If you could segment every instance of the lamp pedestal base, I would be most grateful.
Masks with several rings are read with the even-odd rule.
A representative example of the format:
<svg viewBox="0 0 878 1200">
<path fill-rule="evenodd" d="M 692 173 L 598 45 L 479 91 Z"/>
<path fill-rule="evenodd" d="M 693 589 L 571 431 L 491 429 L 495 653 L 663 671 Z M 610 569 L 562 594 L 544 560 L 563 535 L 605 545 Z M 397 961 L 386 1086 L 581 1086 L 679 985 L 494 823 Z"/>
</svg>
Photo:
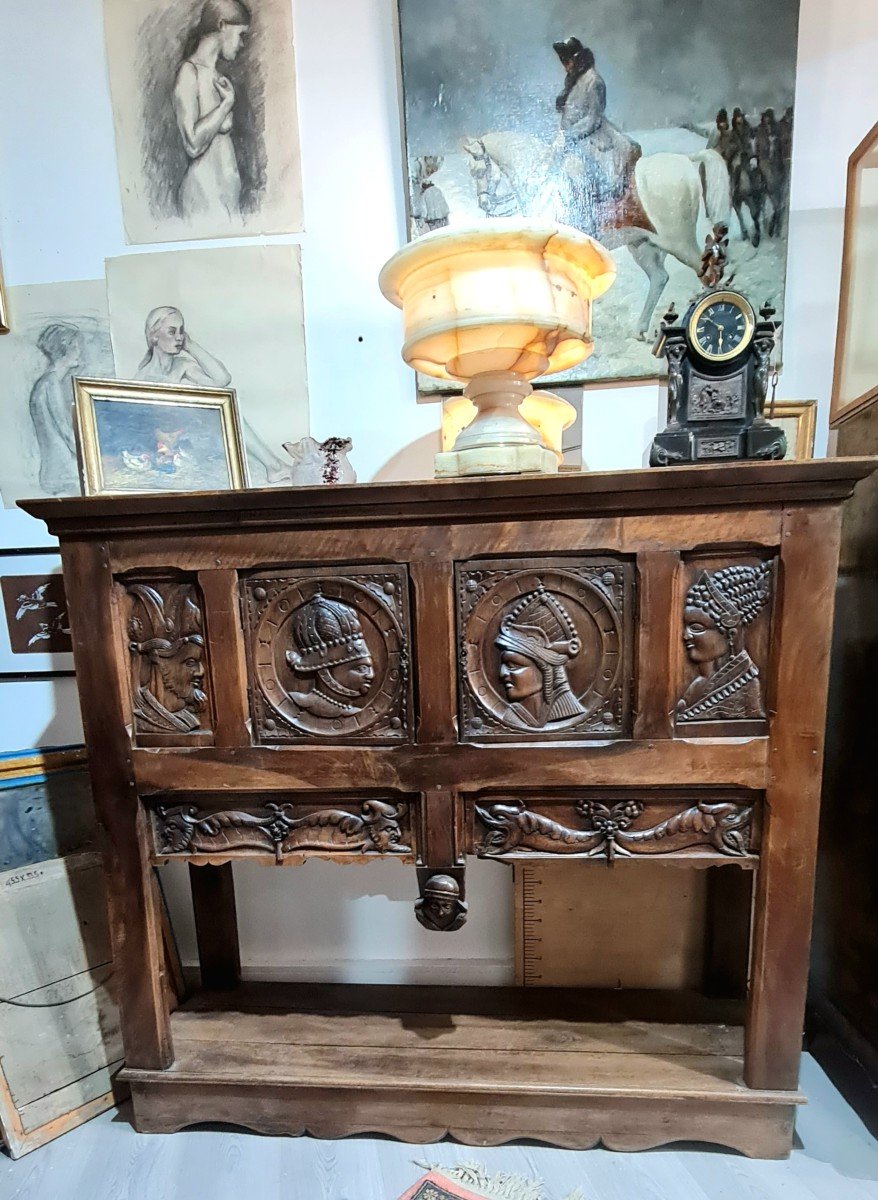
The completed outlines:
<svg viewBox="0 0 878 1200">
<path fill-rule="evenodd" d="M 435 477 L 440 478 L 479 475 L 537 473 L 557 473 L 558 466 L 556 456 L 550 451 L 540 446 L 494 446 L 464 450 L 455 450 L 435 455 Z"/>
<path fill-rule="evenodd" d="M 558 457 L 543 445 L 538 431 L 521 416 L 519 409 L 523 401 L 532 394 L 532 387 L 526 379 L 512 372 L 498 371 L 484 373 L 473 378 L 463 392 L 477 408 L 477 415 L 457 437 L 453 450 L 438 454 L 435 459 L 435 474 L 438 478 L 477 475 L 536 473 L 557 473 Z"/>
</svg>

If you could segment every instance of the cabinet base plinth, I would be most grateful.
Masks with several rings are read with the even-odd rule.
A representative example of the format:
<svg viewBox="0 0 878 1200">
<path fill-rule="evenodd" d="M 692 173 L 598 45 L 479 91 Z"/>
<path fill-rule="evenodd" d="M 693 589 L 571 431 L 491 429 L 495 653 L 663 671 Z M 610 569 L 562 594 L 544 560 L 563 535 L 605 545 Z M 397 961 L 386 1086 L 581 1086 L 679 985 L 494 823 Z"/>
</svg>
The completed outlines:
<svg viewBox="0 0 878 1200">
<path fill-rule="evenodd" d="M 357 1134 L 387 1135 L 415 1143 L 435 1142 L 448 1135 L 476 1147 L 529 1138 L 572 1150 L 602 1145 L 615 1150 L 642 1150 L 681 1141 L 715 1143 L 761 1159 L 786 1157 L 791 1147 L 798 1092 L 748 1089 L 743 1082 L 743 1029 L 734 1020 L 734 1005 L 686 993 L 630 993 L 660 1020 L 642 1020 L 611 994 L 548 989 L 550 995 L 526 996 L 527 989 L 481 989 L 244 985 L 230 992 L 200 993 L 171 1015 L 175 1062 L 165 1071 L 126 1068 L 122 1077 L 130 1084 L 137 1130 L 166 1133 L 203 1123 L 227 1123 L 267 1134 L 336 1138 Z M 456 1008 L 441 1008 L 446 997 Z"/>
</svg>

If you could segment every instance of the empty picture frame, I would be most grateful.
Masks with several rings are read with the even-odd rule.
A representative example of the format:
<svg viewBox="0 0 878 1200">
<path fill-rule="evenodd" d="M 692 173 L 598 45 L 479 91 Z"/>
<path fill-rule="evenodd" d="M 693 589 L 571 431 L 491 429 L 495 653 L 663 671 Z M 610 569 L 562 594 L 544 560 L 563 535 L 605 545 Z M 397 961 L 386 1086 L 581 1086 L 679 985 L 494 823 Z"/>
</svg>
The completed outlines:
<svg viewBox="0 0 878 1200">
<path fill-rule="evenodd" d="M 138 493 L 162 491 L 182 492 L 242 489 L 248 485 L 246 463 L 234 390 L 230 389 L 205 389 L 134 382 L 76 378 L 74 382 L 75 425 L 83 490 L 86 495 Z"/>
</svg>

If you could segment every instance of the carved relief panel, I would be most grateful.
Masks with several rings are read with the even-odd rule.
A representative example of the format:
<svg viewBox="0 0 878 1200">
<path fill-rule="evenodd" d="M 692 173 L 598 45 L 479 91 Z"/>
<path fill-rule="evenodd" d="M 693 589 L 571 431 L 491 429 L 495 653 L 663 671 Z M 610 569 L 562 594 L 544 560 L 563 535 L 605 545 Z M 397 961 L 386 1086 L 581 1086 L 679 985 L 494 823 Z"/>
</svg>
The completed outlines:
<svg viewBox="0 0 878 1200">
<path fill-rule="evenodd" d="M 619 559 L 580 558 L 473 562 L 457 565 L 460 731 L 462 740 L 544 740 L 623 737 L 628 730 L 631 657 L 632 567 Z"/>
<path fill-rule="evenodd" d="M 713 793 L 649 795 L 627 791 L 557 795 L 487 797 L 467 800 L 471 852 L 483 857 L 517 858 L 561 855 L 608 859 L 661 855 L 749 859 L 757 854 L 759 842 L 759 798 L 751 793 L 730 793 L 719 790 Z"/>
<path fill-rule="evenodd" d="M 411 726 L 409 649 L 408 577 L 405 567 L 379 566 L 360 568 L 328 568 L 259 574 L 242 582 L 248 635 L 251 700 L 256 741 L 267 743 L 303 740 L 374 741 L 389 742 L 408 739 Z"/>
<path fill-rule="evenodd" d="M 124 591 L 123 611 L 130 664 L 134 736 L 141 745 L 173 745 L 210 740 L 212 723 L 201 599 L 195 583 L 166 579 L 128 580 L 118 582 Z"/>
<path fill-rule="evenodd" d="M 681 620 L 681 674 L 675 716 L 678 733 L 691 736 L 756 735 L 767 732 L 765 674 L 768 665 L 773 583 L 773 562 L 752 558 L 731 561 L 727 558 L 690 560 L 685 565 Z"/>
<path fill-rule="evenodd" d="M 242 796 L 231 802 L 223 797 L 200 796 L 186 803 L 156 801 L 152 814 L 154 857 L 160 859 L 182 856 L 202 858 L 215 862 L 244 857 L 255 858 L 273 857 L 278 864 L 301 855 L 361 856 L 380 855 L 412 856 L 415 850 L 411 802 L 393 797 L 349 799 L 327 799 L 302 803 L 250 800 Z"/>
</svg>

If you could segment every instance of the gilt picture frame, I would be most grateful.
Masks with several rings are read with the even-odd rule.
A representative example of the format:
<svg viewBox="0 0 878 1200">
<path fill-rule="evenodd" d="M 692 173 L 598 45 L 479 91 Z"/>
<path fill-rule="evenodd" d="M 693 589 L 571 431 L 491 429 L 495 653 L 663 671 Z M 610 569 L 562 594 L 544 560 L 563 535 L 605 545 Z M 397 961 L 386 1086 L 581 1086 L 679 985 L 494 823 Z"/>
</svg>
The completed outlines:
<svg viewBox="0 0 878 1200">
<path fill-rule="evenodd" d="M 239 490 L 248 486 L 247 465 L 234 389 L 205 389 L 125 381 L 75 378 L 74 383 L 74 419 L 82 487 L 85 495 L 122 494 L 169 491 Z"/>
<path fill-rule="evenodd" d="M 3 275 L 2 262 L 0 262 L 0 335 L 5 334 L 10 332 L 8 308 Z"/>
<path fill-rule="evenodd" d="M 766 416 L 771 422 L 784 430 L 787 440 L 787 453 L 784 458 L 800 460 L 814 458 L 817 405 L 817 401 L 778 400 L 767 407 Z"/>
</svg>

